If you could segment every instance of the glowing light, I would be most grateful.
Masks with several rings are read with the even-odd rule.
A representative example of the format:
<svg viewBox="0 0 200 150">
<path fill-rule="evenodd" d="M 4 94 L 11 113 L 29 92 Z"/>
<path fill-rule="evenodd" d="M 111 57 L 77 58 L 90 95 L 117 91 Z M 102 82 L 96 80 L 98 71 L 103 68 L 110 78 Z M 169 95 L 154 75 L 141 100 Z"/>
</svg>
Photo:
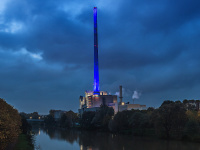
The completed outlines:
<svg viewBox="0 0 200 150">
<path fill-rule="evenodd" d="M 98 40 L 97 25 L 97 7 L 94 7 L 93 11 L 94 19 L 94 94 L 99 94 L 97 95 L 101 94 L 99 92 L 99 75 L 98 60 Z"/>
<path fill-rule="evenodd" d="M 80 150 L 83 150 L 83 145 L 80 145 Z"/>
</svg>

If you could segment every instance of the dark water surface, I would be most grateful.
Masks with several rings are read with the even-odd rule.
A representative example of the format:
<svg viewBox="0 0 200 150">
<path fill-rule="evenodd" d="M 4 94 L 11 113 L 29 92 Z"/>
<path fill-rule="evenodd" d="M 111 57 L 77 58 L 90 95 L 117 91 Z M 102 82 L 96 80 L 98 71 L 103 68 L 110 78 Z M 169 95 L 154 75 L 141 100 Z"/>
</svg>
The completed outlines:
<svg viewBox="0 0 200 150">
<path fill-rule="evenodd" d="M 35 143 L 36 149 L 45 150 L 200 150 L 200 143 L 185 142 L 177 141 L 169 141 L 146 137 L 136 137 L 129 135 L 117 135 L 109 133 L 95 132 L 84 131 L 70 130 L 48 129 L 34 128 L 32 131 L 36 133 L 35 138 Z"/>
</svg>

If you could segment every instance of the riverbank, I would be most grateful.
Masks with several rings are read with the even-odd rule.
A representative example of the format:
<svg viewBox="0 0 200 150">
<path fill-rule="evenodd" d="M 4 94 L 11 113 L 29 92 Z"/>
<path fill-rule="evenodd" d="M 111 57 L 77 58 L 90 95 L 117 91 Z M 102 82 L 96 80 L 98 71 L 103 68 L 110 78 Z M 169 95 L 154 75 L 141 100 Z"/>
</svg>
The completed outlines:
<svg viewBox="0 0 200 150">
<path fill-rule="evenodd" d="M 32 131 L 35 132 L 35 145 L 40 148 L 44 150 L 56 150 L 54 149 L 60 150 L 64 149 L 77 150 L 91 149 L 106 150 L 124 150 L 122 149 L 129 150 L 162 150 L 175 150 L 179 149 L 188 150 L 198 149 L 200 146 L 200 144 L 198 143 L 187 142 L 171 140 L 165 140 L 151 137 L 141 136 L 136 136 L 116 133 L 116 134 L 108 132 L 98 131 L 93 130 L 93 131 L 71 129 L 63 130 L 65 129 L 47 128 L 36 128 Z"/>
<path fill-rule="evenodd" d="M 33 135 L 29 134 L 30 135 L 26 134 L 22 134 L 24 133 L 20 134 L 16 143 L 14 147 L 14 150 L 34 150 L 33 137 Z"/>
<path fill-rule="evenodd" d="M 194 101 L 190 101 L 184 100 L 183 102 L 179 101 L 172 101 L 168 100 L 163 102 L 160 107 L 156 109 L 152 108 L 148 108 L 147 110 L 127 110 L 119 112 L 115 114 L 113 108 L 105 105 L 101 106 L 98 111 L 85 111 L 81 114 L 77 114 L 72 111 L 68 111 L 61 114 L 60 118 L 55 118 L 55 110 L 51 110 L 49 114 L 44 118 L 44 122 L 46 126 L 52 126 L 59 127 L 67 129 L 76 128 L 83 130 L 94 130 L 115 133 L 126 134 L 130 134 L 136 136 L 155 136 L 161 139 L 165 139 L 170 140 L 170 139 L 187 141 L 200 142 L 200 112 L 199 108 L 189 105 Z"/>
<path fill-rule="evenodd" d="M 151 138 L 161 140 L 179 141 L 188 142 L 199 143 L 200 141 L 200 135 L 191 135 L 190 137 L 187 135 L 184 136 L 184 134 L 181 138 L 177 138 L 177 134 L 175 135 L 171 135 L 171 138 L 167 138 L 165 137 L 159 136 L 156 134 L 156 130 L 152 128 L 152 129 L 134 129 L 121 130 L 117 132 L 113 132 L 107 129 L 99 128 L 92 128 L 90 129 L 86 128 L 82 128 L 79 126 L 78 126 L 71 128 L 67 128 L 51 126 L 46 126 L 45 128 L 41 128 L 41 129 L 46 130 L 59 130 L 64 132 L 66 131 L 70 131 L 87 132 L 92 132 L 105 133 L 117 135 L 128 135 L 140 138 Z M 38 126 L 35 127 L 38 128 Z"/>
</svg>

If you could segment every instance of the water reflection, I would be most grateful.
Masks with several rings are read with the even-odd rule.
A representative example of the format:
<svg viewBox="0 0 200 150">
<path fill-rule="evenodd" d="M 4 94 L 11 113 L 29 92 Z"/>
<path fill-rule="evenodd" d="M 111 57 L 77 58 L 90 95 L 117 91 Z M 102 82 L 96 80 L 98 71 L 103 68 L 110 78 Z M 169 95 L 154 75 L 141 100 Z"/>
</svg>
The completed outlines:
<svg viewBox="0 0 200 150">
<path fill-rule="evenodd" d="M 193 143 L 177 141 L 169 141 L 150 138 L 134 137 L 130 135 L 117 135 L 108 133 L 96 132 L 83 131 L 71 130 L 65 130 L 41 128 L 34 128 L 33 130 L 36 134 L 36 146 L 38 143 L 40 147 L 45 150 L 46 149 L 50 150 L 56 148 L 52 145 L 57 145 L 56 147 L 57 150 L 61 149 L 88 150 L 200 150 L 200 144 L 198 143 Z"/>
</svg>

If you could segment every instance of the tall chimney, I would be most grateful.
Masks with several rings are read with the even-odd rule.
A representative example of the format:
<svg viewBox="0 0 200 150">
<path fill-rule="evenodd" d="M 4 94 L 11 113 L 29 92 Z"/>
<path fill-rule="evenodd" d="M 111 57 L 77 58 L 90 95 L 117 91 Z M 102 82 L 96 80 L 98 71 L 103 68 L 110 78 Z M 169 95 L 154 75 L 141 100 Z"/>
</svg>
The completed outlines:
<svg viewBox="0 0 200 150">
<path fill-rule="evenodd" d="M 122 94 L 122 85 L 119 86 L 120 91 L 119 96 L 120 100 L 120 104 L 122 104 L 122 97 L 123 99 Z"/>
<path fill-rule="evenodd" d="M 99 92 L 99 75 L 98 60 L 98 40 L 97 25 L 97 7 L 94 7 L 93 11 L 94 19 L 94 92 L 93 90 L 94 94 L 99 94 L 97 95 L 101 94 Z"/>
</svg>

